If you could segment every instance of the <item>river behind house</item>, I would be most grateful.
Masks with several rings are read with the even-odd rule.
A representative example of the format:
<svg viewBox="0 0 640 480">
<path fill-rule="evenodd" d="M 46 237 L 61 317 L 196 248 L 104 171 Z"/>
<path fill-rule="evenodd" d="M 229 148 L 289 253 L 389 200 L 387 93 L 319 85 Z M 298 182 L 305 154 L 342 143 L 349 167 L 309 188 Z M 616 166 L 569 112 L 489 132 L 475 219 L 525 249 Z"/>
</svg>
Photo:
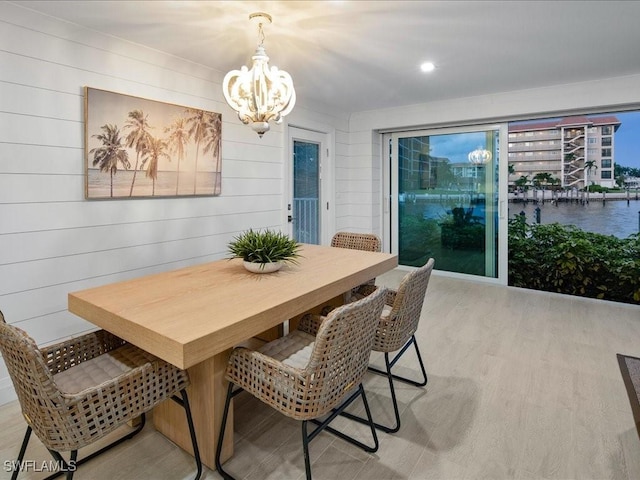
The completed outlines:
<svg viewBox="0 0 640 480">
<path fill-rule="evenodd" d="M 565 225 L 572 224 L 585 231 L 625 238 L 632 234 L 639 232 L 640 214 L 640 200 L 635 200 L 633 196 L 628 203 L 626 199 L 607 199 L 603 202 L 601 198 L 591 199 L 589 203 L 567 202 L 559 202 L 555 204 L 547 200 L 544 204 L 532 202 L 525 203 L 509 202 L 509 219 L 524 211 L 528 223 L 536 223 L 536 208 L 540 208 L 540 224 L 560 223 Z"/>
</svg>

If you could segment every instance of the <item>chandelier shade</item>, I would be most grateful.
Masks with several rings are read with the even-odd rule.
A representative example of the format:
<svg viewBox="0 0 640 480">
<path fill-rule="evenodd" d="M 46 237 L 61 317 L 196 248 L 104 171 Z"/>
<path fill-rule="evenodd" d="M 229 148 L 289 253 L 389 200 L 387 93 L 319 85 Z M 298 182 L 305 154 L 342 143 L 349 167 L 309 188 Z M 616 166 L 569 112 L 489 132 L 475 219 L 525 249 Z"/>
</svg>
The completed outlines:
<svg viewBox="0 0 640 480">
<path fill-rule="evenodd" d="M 262 26 L 264 22 L 271 22 L 271 17 L 264 13 L 253 13 L 249 18 L 258 22 L 259 28 L 260 41 L 252 58 L 252 67 L 242 66 L 240 70 L 232 70 L 225 75 L 222 86 L 225 99 L 231 108 L 237 112 L 240 120 L 251 127 L 260 137 L 270 129 L 270 122 L 281 123 L 283 117 L 290 113 L 295 105 L 296 97 L 293 81 L 290 75 L 274 66 L 269 67 L 269 59 L 263 46 L 264 36 Z"/>
</svg>

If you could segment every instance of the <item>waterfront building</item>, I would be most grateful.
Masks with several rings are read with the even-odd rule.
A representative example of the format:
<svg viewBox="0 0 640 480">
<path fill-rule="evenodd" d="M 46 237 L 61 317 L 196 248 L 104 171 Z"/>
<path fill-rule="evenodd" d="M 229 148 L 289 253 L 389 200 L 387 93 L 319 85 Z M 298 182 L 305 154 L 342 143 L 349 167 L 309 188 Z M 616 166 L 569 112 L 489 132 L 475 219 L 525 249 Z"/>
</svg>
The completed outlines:
<svg viewBox="0 0 640 480">
<path fill-rule="evenodd" d="M 624 187 L 629 189 L 633 189 L 633 188 L 637 189 L 640 188 L 640 177 L 633 177 L 629 176 L 631 177 L 625 177 L 624 182 Z"/>
<path fill-rule="evenodd" d="M 510 185 L 523 176 L 527 176 L 530 182 L 539 173 L 548 173 L 555 179 L 559 179 L 561 187 L 583 189 L 587 185 L 599 185 L 603 187 L 614 187 L 615 133 L 621 124 L 617 117 L 610 115 L 605 116 L 574 116 L 543 122 L 514 123 L 509 125 L 508 161 L 515 171 L 508 177 Z"/>
</svg>

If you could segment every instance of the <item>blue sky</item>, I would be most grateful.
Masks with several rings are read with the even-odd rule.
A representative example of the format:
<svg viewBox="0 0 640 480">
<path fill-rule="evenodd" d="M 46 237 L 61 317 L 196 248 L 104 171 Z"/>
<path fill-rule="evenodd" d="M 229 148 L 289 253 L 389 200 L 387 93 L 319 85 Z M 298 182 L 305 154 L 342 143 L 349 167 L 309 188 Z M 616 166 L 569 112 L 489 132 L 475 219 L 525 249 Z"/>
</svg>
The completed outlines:
<svg viewBox="0 0 640 480">
<path fill-rule="evenodd" d="M 486 148 L 486 136 L 485 132 L 472 132 L 468 133 L 440 135 L 431 136 L 429 139 L 430 152 L 431 156 L 448 158 L 451 163 L 463 163 L 468 162 L 468 154 L 478 148 Z"/>
<path fill-rule="evenodd" d="M 615 162 L 620 165 L 629 167 L 640 168 L 640 111 L 632 111 L 634 112 L 612 113 L 622 122 L 615 134 L 614 140 L 615 150 Z"/>
</svg>

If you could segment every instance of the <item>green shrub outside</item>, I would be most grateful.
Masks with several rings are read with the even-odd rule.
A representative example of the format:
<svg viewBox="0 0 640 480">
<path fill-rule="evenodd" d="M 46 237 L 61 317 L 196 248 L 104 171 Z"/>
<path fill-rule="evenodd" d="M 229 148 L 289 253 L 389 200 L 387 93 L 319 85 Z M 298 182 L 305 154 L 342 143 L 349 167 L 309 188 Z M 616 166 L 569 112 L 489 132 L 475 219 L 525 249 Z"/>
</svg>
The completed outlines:
<svg viewBox="0 0 640 480">
<path fill-rule="evenodd" d="M 441 241 L 443 246 L 452 249 L 469 249 L 483 251 L 485 250 L 485 226 L 480 222 L 481 218 L 473 215 L 473 208 L 454 207 L 448 216 L 440 223 L 441 229 Z"/>
<path fill-rule="evenodd" d="M 552 224 L 527 224 L 524 217 L 517 216 L 509 221 L 509 260 L 508 264 L 509 284 L 513 286 L 634 304 L 640 304 L 640 234 L 633 234 L 625 239 L 584 231 L 572 225 Z"/>
<path fill-rule="evenodd" d="M 625 190 L 620 188 L 615 188 L 603 187 L 599 185 L 590 185 L 588 189 L 589 193 L 618 193 L 625 192 Z"/>
<path fill-rule="evenodd" d="M 404 214 L 400 216 L 400 231 L 401 231 L 399 248 L 400 254 L 399 263 L 406 265 L 411 265 L 420 266 L 425 264 L 432 252 L 432 246 L 440 244 L 440 236 L 438 224 L 435 220 L 428 220 L 416 215 Z"/>
</svg>

